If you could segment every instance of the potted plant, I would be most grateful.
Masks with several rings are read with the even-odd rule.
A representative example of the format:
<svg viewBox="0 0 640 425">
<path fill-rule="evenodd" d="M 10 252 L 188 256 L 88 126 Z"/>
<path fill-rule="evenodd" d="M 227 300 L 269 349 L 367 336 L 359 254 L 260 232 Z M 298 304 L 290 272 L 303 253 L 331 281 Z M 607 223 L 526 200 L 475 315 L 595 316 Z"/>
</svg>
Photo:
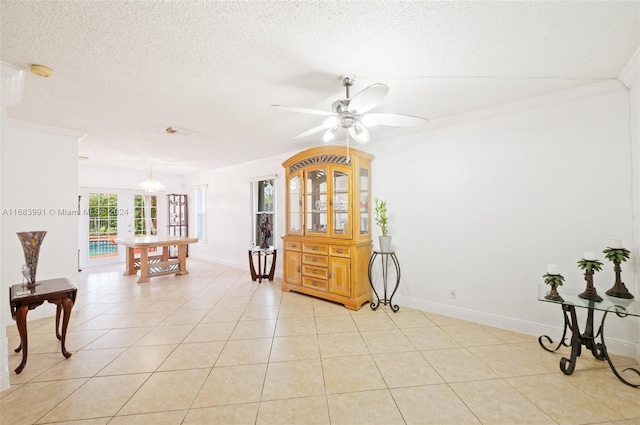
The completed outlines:
<svg viewBox="0 0 640 425">
<path fill-rule="evenodd" d="M 375 220 L 376 224 L 380 227 L 382 235 L 379 236 L 380 250 L 382 252 L 391 252 L 391 236 L 388 235 L 388 202 L 377 198 L 375 200 Z"/>
</svg>

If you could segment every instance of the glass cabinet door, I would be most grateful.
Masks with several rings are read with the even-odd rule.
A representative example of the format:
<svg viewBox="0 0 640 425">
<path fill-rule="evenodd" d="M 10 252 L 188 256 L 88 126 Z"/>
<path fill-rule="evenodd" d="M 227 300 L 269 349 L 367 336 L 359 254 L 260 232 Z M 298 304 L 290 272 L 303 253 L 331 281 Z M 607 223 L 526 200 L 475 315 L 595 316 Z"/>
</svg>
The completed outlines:
<svg viewBox="0 0 640 425">
<path fill-rule="evenodd" d="M 288 186 L 289 196 L 288 227 L 289 225 L 288 234 L 302 234 L 302 193 L 301 170 L 295 174 L 291 175 Z"/>
<path fill-rule="evenodd" d="M 332 210 L 333 236 L 349 236 L 351 231 L 349 227 L 349 204 L 350 206 L 349 188 L 350 174 L 348 170 L 332 169 Z"/>
<path fill-rule="evenodd" d="M 319 168 L 307 170 L 305 178 L 305 195 L 306 199 L 305 208 L 306 213 L 305 222 L 305 234 L 310 235 L 318 235 L 327 234 L 328 220 L 328 215 L 327 211 L 328 205 L 328 189 L 327 168 Z"/>
<path fill-rule="evenodd" d="M 359 170 L 359 231 L 360 235 L 364 235 L 369 234 L 369 225 L 370 221 L 369 212 L 369 169 L 362 167 Z"/>
</svg>

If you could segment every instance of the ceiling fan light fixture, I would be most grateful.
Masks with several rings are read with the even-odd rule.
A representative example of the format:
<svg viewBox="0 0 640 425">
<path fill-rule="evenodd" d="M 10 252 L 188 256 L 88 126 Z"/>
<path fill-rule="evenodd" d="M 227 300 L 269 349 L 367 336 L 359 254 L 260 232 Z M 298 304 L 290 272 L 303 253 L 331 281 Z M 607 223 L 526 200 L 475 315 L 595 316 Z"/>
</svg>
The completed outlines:
<svg viewBox="0 0 640 425">
<path fill-rule="evenodd" d="M 325 116 L 323 124 L 314 127 L 297 135 L 293 139 L 297 139 L 323 132 L 322 139 L 325 143 L 334 139 L 339 128 L 347 129 L 347 145 L 350 136 L 360 143 L 369 143 L 371 136 L 367 127 L 373 127 L 378 125 L 400 127 L 415 127 L 423 125 L 429 121 L 420 117 L 407 115 L 386 113 L 367 113 L 374 108 L 385 98 L 389 91 L 389 87 L 381 83 L 375 83 L 368 86 L 353 97 L 350 96 L 350 89 L 355 81 L 355 76 L 351 74 L 340 75 L 340 79 L 346 91 L 346 98 L 340 99 L 333 102 L 331 112 L 307 108 L 272 105 L 279 108 L 295 112 Z"/>
<path fill-rule="evenodd" d="M 353 138 L 358 142 L 362 144 L 367 144 L 370 140 L 370 134 L 366 128 L 360 123 L 356 123 L 347 130 Z"/>
<path fill-rule="evenodd" d="M 335 138 L 338 131 L 340 127 L 337 123 L 336 125 L 325 132 L 322 138 L 323 142 L 329 142 L 333 140 Z"/>
</svg>

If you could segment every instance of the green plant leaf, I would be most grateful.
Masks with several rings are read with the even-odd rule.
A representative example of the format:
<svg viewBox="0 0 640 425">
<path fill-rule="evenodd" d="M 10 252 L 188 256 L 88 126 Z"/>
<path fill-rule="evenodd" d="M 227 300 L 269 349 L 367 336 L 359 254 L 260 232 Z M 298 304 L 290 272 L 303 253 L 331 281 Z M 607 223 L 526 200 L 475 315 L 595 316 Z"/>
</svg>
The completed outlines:
<svg viewBox="0 0 640 425">
<path fill-rule="evenodd" d="M 377 225 L 381 228 L 382 236 L 388 236 L 388 229 L 387 225 L 388 221 L 387 213 L 388 211 L 387 209 L 388 205 L 387 201 L 381 200 L 377 198 L 375 200 L 375 210 L 374 208 L 375 216 L 375 221 Z"/>
</svg>

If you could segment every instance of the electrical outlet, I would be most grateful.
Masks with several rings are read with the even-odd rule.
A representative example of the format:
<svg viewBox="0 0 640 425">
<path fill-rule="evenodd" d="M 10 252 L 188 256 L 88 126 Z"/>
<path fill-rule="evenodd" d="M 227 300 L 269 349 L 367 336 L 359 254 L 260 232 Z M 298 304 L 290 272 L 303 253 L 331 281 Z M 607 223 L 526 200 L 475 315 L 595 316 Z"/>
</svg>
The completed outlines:
<svg viewBox="0 0 640 425">
<path fill-rule="evenodd" d="M 449 298 L 451 299 L 455 299 L 456 297 L 456 289 L 450 288 L 449 291 Z"/>
</svg>

